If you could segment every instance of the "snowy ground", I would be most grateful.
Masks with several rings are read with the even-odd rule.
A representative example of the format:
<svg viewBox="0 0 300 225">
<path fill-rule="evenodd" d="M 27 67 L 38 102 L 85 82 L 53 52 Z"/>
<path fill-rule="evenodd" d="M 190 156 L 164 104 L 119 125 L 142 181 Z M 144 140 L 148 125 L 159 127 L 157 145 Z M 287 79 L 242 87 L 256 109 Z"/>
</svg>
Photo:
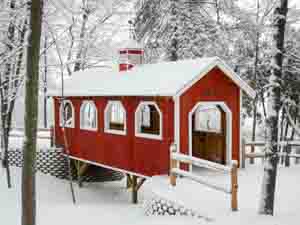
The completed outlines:
<svg viewBox="0 0 300 225">
<path fill-rule="evenodd" d="M 179 218 L 161 217 L 148 217 L 143 214 L 142 204 L 136 205 L 130 204 L 130 194 L 126 191 L 124 181 L 120 182 L 101 183 L 85 185 L 83 189 L 78 189 L 76 184 L 75 192 L 77 200 L 77 204 L 73 205 L 71 199 L 70 190 L 67 182 L 42 174 L 38 174 L 37 179 L 37 224 L 42 225 L 60 225 L 67 224 L 78 225 L 87 224 L 85 225 L 94 224 L 127 225 L 143 224 L 147 225 L 182 224 L 201 224 L 198 220 L 183 217 Z M 20 186 L 20 180 L 21 170 L 17 169 L 13 169 L 13 187 L 10 191 L 6 187 L 4 171 L 0 169 L 0 218 L 1 224 L 10 225 L 20 224 L 20 209 L 21 205 Z"/>
<path fill-rule="evenodd" d="M 247 165 L 247 169 L 239 169 L 239 212 L 231 212 L 230 205 L 230 196 L 221 192 L 210 189 L 192 181 L 183 178 L 177 179 L 177 183 L 176 187 L 172 187 L 168 186 L 168 179 L 161 177 L 155 178 L 155 182 L 151 182 L 149 189 L 153 189 L 159 195 L 165 196 L 169 199 L 175 199 L 180 203 L 190 208 L 196 209 L 201 215 L 209 217 L 215 220 L 212 224 L 248 225 L 288 225 L 299 224 L 300 218 L 300 182 L 298 178 L 300 171 L 300 166 L 294 165 L 289 168 L 279 167 L 275 206 L 275 217 L 257 215 L 263 170 L 262 165 L 255 165 Z M 204 169 L 198 169 L 196 172 L 217 184 L 225 186 L 229 183 L 229 179 L 224 175 L 217 173 L 211 173 Z"/>
<path fill-rule="evenodd" d="M 254 165 L 247 165 L 246 169 L 239 169 L 239 212 L 230 212 L 230 196 L 207 188 L 195 182 L 182 178 L 178 179 L 177 187 L 170 187 L 166 177 L 155 178 L 155 182 L 145 182 L 141 192 L 146 193 L 154 187 L 157 192 L 198 211 L 202 215 L 213 219 L 213 222 L 185 217 L 155 216 L 145 216 L 142 203 L 135 205 L 130 204 L 131 194 L 125 188 L 125 181 L 91 184 L 86 184 L 80 189 L 75 185 L 77 204 L 72 204 L 69 186 L 68 182 L 46 175 L 37 173 L 37 219 L 39 225 L 57 225 L 68 224 L 77 225 L 88 224 L 133 225 L 173 225 L 186 224 L 190 225 L 199 224 L 226 225 L 295 225 L 300 223 L 300 182 L 299 178 L 300 170 L 300 165 L 293 165 L 289 168 L 279 167 L 275 206 L 275 217 L 257 215 L 257 209 L 259 201 L 263 168 L 260 160 Z M 7 190 L 4 170 L 0 166 L 0 224 L 11 225 L 20 224 L 21 204 L 21 168 L 12 168 L 13 189 Z M 229 181 L 223 174 L 211 173 L 203 169 L 197 169 L 197 173 L 223 185 L 229 184 Z M 11 140 L 11 144 L 17 147 L 22 146 L 22 139 Z M 49 146 L 48 140 L 39 140 L 39 147 Z"/>
<path fill-rule="evenodd" d="M 178 179 L 178 185 L 172 190 L 173 198 L 195 208 L 201 213 L 214 219 L 214 222 L 206 222 L 202 220 L 193 219 L 185 217 L 164 217 L 144 216 L 142 208 L 142 204 L 136 205 L 130 204 L 130 193 L 126 191 L 124 181 L 116 182 L 93 184 L 86 185 L 82 189 L 78 189 L 76 184 L 76 192 L 77 204 L 73 205 L 71 199 L 68 182 L 56 179 L 56 178 L 41 174 L 37 174 L 37 198 L 38 206 L 37 217 L 39 225 L 66 224 L 80 225 L 85 224 L 128 224 L 132 225 L 137 224 L 151 224 L 155 225 L 182 224 L 208 224 L 217 225 L 226 224 L 237 225 L 241 224 L 246 225 L 288 225 L 299 224 L 300 216 L 300 183 L 299 178 L 300 166 L 294 166 L 290 168 L 280 168 L 277 187 L 275 217 L 257 216 L 257 210 L 261 179 L 262 171 L 262 167 L 257 165 L 240 171 L 239 182 L 239 212 L 230 212 L 230 197 L 223 194 L 206 188 L 201 185 L 185 179 Z M 14 168 L 12 172 L 13 174 L 13 188 L 10 190 L 6 189 L 4 171 L 0 168 L 0 204 L 1 222 L 6 225 L 13 225 L 20 224 L 20 178 L 21 170 Z M 209 177 L 223 183 L 224 176 L 217 176 L 211 173 Z M 162 193 L 170 188 L 166 183 L 160 189 Z M 162 177 L 159 182 L 165 183 L 168 181 Z M 206 176 L 208 172 L 202 171 L 202 174 Z M 143 191 L 147 191 L 147 186 L 145 186 Z"/>
<path fill-rule="evenodd" d="M 24 132 L 22 131 L 16 130 L 12 130 L 10 134 L 11 134 L 9 145 L 11 148 L 15 148 L 22 147 L 24 138 L 23 140 Z M 48 131 L 39 131 L 38 134 L 37 144 L 39 147 L 40 148 L 48 148 L 50 145 L 50 132 Z"/>
</svg>

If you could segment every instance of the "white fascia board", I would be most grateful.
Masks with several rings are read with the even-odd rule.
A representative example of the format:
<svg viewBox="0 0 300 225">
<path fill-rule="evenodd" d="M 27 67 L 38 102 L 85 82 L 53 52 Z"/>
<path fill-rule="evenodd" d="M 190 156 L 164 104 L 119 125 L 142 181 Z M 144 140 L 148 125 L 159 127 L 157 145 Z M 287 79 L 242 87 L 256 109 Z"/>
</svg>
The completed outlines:
<svg viewBox="0 0 300 225">
<path fill-rule="evenodd" d="M 176 97 L 180 96 L 197 82 L 210 72 L 213 68 L 217 67 L 227 76 L 248 95 L 252 98 L 255 98 L 256 92 L 244 81 L 228 66 L 221 59 L 217 58 L 213 62 L 209 64 L 202 70 L 198 76 L 197 76 L 186 85 L 181 88 L 175 95 Z"/>
<path fill-rule="evenodd" d="M 217 65 L 219 69 L 220 69 L 230 78 L 250 97 L 254 99 L 256 95 L 256 93 L 247 83 L 228 66 L 220 59 L 218 59 L 219 63 Z"/>
</svg>

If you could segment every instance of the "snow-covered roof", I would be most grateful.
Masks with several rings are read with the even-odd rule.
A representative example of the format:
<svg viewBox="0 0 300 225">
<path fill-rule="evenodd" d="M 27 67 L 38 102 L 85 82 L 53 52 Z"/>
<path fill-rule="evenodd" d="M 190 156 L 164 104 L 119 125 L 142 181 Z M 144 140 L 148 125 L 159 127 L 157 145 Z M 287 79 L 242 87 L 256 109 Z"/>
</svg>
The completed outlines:
<svg viewBox="0 0 300 225">
<path fill-rule="evenodd" d="M 72 77 L 68 79 L 64 82 L 64 96 L 176 96 L 181 94 L 197 81 L 207 74 L 212 69 L 217 66 L 235 83 L 251 97 L 255 97 L 255 91 L 220 59 L 216 57 L 212 57 L 210 58 L 202 58 L 191 60 L 185 60 L 174 62 L 165 62 L 153 64 L 148 64 L 137 66 L 128 71 L 118 72 L 100 72 L 96 69 L 91 69 L 74 73 Z M 61 88 L 54 90 L 48 92 L 50 96 L 61 96 Z"/>
<path fill-rule="evenodd" d="M 120 49 L 143 49 L 143 48 L 142 44 L 141 44 L 135 40 L 131 39 L 129 40 L 128 40 L 121 44 L 123 45 L 119 46 L 122 48 Z"/>
</svg>

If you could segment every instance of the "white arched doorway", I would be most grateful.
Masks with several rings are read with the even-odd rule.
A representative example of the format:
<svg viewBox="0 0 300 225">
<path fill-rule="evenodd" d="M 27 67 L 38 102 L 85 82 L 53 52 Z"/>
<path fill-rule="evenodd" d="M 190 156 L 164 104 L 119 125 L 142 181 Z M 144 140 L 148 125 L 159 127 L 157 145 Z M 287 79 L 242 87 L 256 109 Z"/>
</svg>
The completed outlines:
<svg viewBox="0 0 300 225">
<path fill-rule="evenodd" d="M 197 157 L 216 162 L 229 165 L 231 161 L 232 155 L 232 113 L 228 106 L 227 106 L 225 102 L 211 101 L 203 101 L 195 104 L 195 105 L 189 113 L 189 155 L 193 157 L 197 148 L 202 148 L 200 152 L 196 157 Z M 204 155 L 203 151 L 209 152 L 215 154 L 215 160 L 208 155 Z M 213 145 L 213 143 L 220 139 L 222 143 Z M 206 145 L 197 144 L 205 139 Z M 217 148 L 220 148 L 222 152 L 217 156 Z M 197 132 L 200 137 L 197 137 Z"/>
</svg>

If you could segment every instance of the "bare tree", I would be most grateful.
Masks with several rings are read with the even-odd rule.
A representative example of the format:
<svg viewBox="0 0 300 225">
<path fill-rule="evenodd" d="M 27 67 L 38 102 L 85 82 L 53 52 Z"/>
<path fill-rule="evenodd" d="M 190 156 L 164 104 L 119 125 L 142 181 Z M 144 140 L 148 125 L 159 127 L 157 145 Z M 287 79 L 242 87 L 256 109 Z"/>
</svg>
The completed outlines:
<svg viewBox="0 0 300 225">
<path fill-rule="evenodd" d="M 6 170 L 8 187 L 12 187 L 11 186 L 8 157 L 9 133 L 11 129 L 12 117 L 17 96 L 19 90 L 22 85 L 23 77 L 23 59 L 25 46 L 24 43 L 24 39 L 27 27 L 26 17 L 22 15 L 26 9 L 25 4 L 21 1 L 10 0 L 8 8 L 4 7 L 3 12 L 8 11 L 8 19 L 9 21 L 7 29 L 7 33 L 1 41 L 5 46 L 3 50 L 0 54 L 2 61 L 0 64 L 0 93 L 1 115 L 1 130 L 3 145 L 3 156 L 2 165 Z"/>
<path fill-rule="evenodd" d="M 267 134 L 266 147 L 266 152 L 264 170 L 264 174 L 262 188 L 262 194 L 259 209 L 259 213 L 264 214 L 273 215 L 274 211 L 274 198 L 276 183 L 277 171 L 277 167 L 279 158 L 278 153 L 279 146 L 278 141 L 278 128 L 279 114 L 281 107 L 281 87 L 282 69 L 283 61 L 284 41 L 286 18 L 287 13 L 288 9 L 288 0 L 276 0 L 276 6 L 274 10 L 274 29 L 273 38 L 276 49 L 275 54 L 273 58 L 273 63 L 272 72 L 269 81 L 270 86 L 269 91 L 269 95 L 267 101 L 267 107 L 266 130 Z"/>
<path fill-rule="evenodd" d="M 24 120 L 25 124 L 25 136 L 23 152 L 24 161 L 22 173 L 22 225 L 36 225 L 36 199 L 35 176 L 36 143 L 37 137 L 38 109 L 39 76 L 40 43 L 41 35 L 43 0 L 33 0 L 28 3 L 30 8 L 30 19 L 29 26 L 30 32 L 28 32 L 27 40 L 28 44 L 26 62 L 26 75 L 25 116 Z"/>
</svg>

